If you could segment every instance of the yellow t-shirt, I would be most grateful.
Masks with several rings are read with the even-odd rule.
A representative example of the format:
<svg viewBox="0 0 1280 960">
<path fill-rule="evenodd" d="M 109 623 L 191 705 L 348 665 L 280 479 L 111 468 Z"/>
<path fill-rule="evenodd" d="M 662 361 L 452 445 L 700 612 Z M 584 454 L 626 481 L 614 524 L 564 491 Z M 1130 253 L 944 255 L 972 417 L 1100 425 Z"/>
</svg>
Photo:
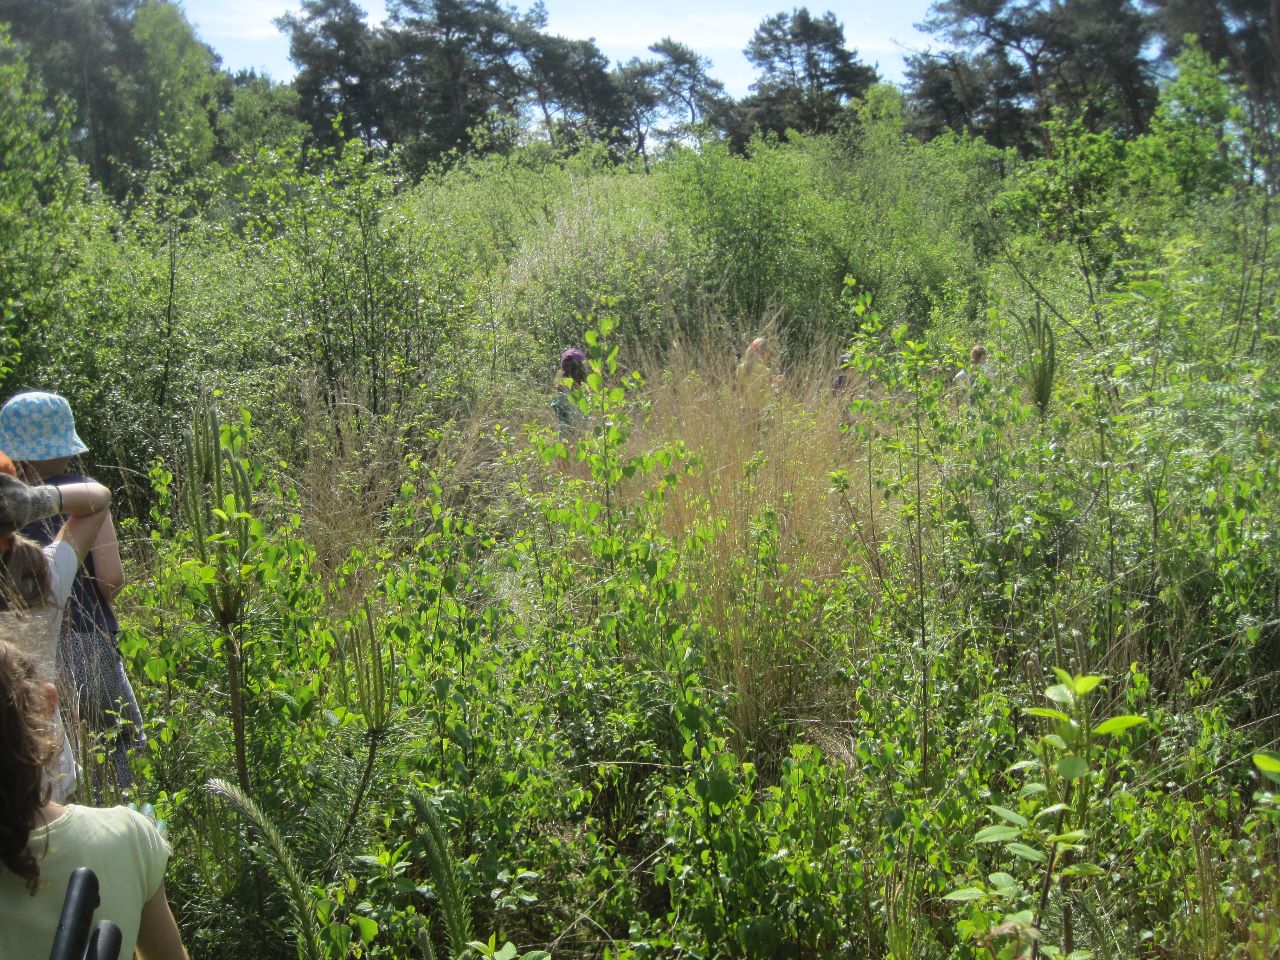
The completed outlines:
<svg viewBox="0 0 1280 960">
<path fill-rule="evenodd" d="M 70 877 L 76 867 L 90 867 L 98 877 L 101 903 L 93 917 L 92 926 L 107 918 L 122 930 L 121 958 L 133 958 L 142 908 L 162 884 L 171 849 L 150 820 L 127 807 L 95 808 L 69 805 L 61 817 L 31 833 L 28 844 L 39 862 L 42 886 L 31 896 L 21 878 L 0 865 L 0 960 L 27 960 L 49 956 Z"/>
</svg>

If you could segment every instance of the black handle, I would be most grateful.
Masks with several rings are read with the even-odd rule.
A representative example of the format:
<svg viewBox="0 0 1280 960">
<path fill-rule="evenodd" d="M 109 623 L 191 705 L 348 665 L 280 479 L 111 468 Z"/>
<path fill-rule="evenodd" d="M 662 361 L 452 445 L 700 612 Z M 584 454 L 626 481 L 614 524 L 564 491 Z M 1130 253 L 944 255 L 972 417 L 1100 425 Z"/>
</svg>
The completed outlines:
<svg viewBox="0 0 1280 960">
<path fill-rule="evenodd" d="M 97 925 L 91 938 L 85 960 L 118 960 L 122 944 L 122 934 L 119 927 L 109 920 L 102 920 Z"/>
<path fill-rule="evenodd" d="M 98 879 L 92 870 L 83 867 L 75 869 L 70 877 L 49 960 L 82 960 L 89 940 L 92 917 L 100 903 Z"/>
</svg>

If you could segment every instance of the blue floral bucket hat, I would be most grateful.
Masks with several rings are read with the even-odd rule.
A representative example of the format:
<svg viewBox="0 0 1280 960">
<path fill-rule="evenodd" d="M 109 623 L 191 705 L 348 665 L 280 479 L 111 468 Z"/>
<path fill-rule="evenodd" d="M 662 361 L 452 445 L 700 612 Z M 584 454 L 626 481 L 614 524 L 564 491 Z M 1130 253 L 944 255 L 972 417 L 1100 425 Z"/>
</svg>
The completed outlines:
<svg viewBox="0 0 1280 960">
<path fill-rule="evenodd" d="M 0 410 L 0 447 L 16 461 L 41 461 L 73 456 L 87 452 L 88 448 L 77 434 L 73 414 L 67 400 L 58 394 L 43 392 L 27 392 L 12 397 Z"/>
</svg>

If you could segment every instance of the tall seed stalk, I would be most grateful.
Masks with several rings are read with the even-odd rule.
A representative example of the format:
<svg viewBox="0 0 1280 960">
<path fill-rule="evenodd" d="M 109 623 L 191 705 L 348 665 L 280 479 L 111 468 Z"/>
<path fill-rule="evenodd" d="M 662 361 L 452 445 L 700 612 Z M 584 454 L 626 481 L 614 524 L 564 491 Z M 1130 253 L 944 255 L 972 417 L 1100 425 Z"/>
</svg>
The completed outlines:
<svg viewBox="0 0 1280 960">
<path fill-rule="evenodd" d="M 367 600 L 363 607 L 363 614 L 347 627 L 344 640 L 339 642 L 337 662 L 344 691 L 354 690 L 353 702 L 347 705 L 361 712 L 366 728 L 366 755 L 356 792 L 342 831 L 330 856 L 335 858 L 347 841 L 356 824 L 370 784 L 379 746 L 385 737 L 394 715 L 397 688 L 394 652 L 384 648 L 371 607 Z M 351 672 L 351 684 L 346 683 L 348 664 Z"/>
<path fill-rule="evenodd" d="M 1037 408 L 1041 422 L 1045 422 L 1053 393 L 1053 385 L 1056 372 L 1056 338 L 1052 327 L 1043 311 L 1041 303 L 1037 301 L 1034 317 L 1022 325 L 1029 352 L 1029 384 L 1031 397 Z"/>
<path fill-rule="evenodd" d="M 921 404 L 922 400 L 920 374 L 924 359 L 918 356 L 913 358 L 912 375 L 913 398 L 914 458 L 915 488 L 914 492 L 915 534 L 915 571 L 917 600 L 918 636 L 922 660 L 921 677 L 922 719 L 921 748 L 921 767 L 922 781 L 927 785 L 929 781 L 931 726 L 931 689 L 930 684 L 931 660 L 927 647 L 927 634 L 925 604 L 925 586 L 923 560 L 923 494 L 922 490 L 923 434 L 921 419 Z"/>
<path fill-rule="evenodd" d="M 428 857 L 449 946 L 448 955 L 453 960 L 461 960 L 471 952 L 468 945 L 473 939 L 473 925 L 471 913 L 464 900 L 461 882 L 449 837 L 434 803 L 423 795 L 415 793 L 411 795 L 411 802 L 423 825 L 422 837 Z M 422 936 L 429 941 L 429 931 L 423 931 Z"/>
<path fill-rule="evenodd" d="M 323 954 L 320 946 L 319 923 L 300 869 L 275 825 L 263 812 L 249 795 L 224 780 L 214 778 L 207 783 L 206 788 L 213 796 L 226 800 L 239 815 L 265 839 L 265 845 L 254 845 L 253 850 L 269 852 L 270 856 L 264 858 L 268 866 L 284 880 L 295 925 L 298 932 L 298 953 L 301 960 L 321 960 Z"/>
<path fill-rule="evenodd" d="M 185 481 L 180 502 L 202 572 L 203 600 L 222 637 L 227 661 L 228 690 L 238 785 L 247 794 L 250 789 L 245 726 L 243 632 L 249 606 L 251 559 L 258 546 L 251 512 L 254 502 L 249 467 L 240 454 L 244 431 L 222 425 L 211 399 L 205 396 L 198 404 L 185 445 Z"/>
</svg>

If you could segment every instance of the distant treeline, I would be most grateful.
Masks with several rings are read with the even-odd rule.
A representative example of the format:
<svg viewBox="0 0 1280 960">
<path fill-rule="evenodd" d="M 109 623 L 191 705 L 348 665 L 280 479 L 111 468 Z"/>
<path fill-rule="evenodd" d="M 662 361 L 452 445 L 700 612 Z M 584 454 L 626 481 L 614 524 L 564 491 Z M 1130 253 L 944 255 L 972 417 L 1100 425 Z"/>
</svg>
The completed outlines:
<svg viewBox="0 0 1280 960">
<path fill-rule="evenodd" d="M 95 179 L 118 199 L 131 194 L 146 169 L 201 170 L 213 163 L 231 165 L 296 136 L 321 146 L 356 137 L 375 150 L 396 150 L 413 175 L 459 152 L 501 150 L 533 136 L 567 148 L 585 142 L 605 143 L 619 159 L 646 159 L 669 141 L 711 133 L 741 148 L 754 133 L 826 132 L 852 121 L 846 106 L 878 79 L 874 68 L 860 61 L 834 14 L 813 15 L 803 7 L 764 18 L 745 51 L 758 74 L 749 94 L 735 101 L 709 73 L 709 60 L 669 37 L 650 46 L 652 57 L 611 64 L 594 42 L 551 35 L 540 2 L 525 11 L 490 0 L 390 0 L 386 22 L 374 26 L 354 0 L 309 0 L 279 21 L 299 73 L 286 85 L 249 72 L 225 72 L 215 51 L 199 40 L 178 5 L 162 0 L 0 0 L 0 15 L 54 103 L 71 115 L 73 150 Z M 1172 59 L 1192 36 L 1246 94 L 1252 128 L 1274 136 L 1280 100 L 1280 26 L 1271 0 L 938 0 L 923 26 L 940 44 L 907 60 L 908 127 L 923 140 L 952 129 L 1028 153 L 1042 152 L 1048 143 L 1045 124 L 1054 117 L 1131 137 L 1146 131 L 1157 100 L 1157 82 L 1172 72 Z"/>
</svg>

